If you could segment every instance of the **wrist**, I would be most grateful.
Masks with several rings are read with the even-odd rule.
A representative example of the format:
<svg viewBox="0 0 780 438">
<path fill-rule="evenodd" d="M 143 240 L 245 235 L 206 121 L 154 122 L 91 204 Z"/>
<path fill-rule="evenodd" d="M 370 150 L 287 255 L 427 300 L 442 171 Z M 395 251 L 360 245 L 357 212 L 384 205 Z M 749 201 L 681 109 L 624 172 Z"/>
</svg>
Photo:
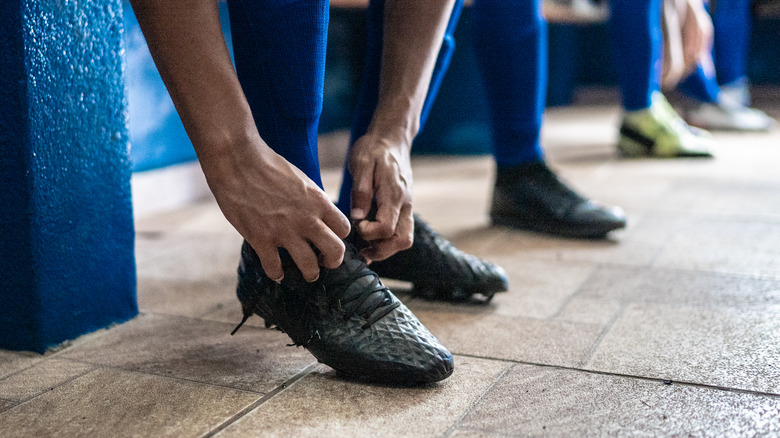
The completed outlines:
<svg viewBox="0 0 780 438">
<path fill-rule="evenodd" d="M 411 149 L 412 143 L 419 129 L 419 118 L 413 120 L 408 118 L 377 118 L 375 117 L 368 128 L 366 135 L 377 139 L 381 139 L 383 143 L 407 149 Z"/>
</svg>

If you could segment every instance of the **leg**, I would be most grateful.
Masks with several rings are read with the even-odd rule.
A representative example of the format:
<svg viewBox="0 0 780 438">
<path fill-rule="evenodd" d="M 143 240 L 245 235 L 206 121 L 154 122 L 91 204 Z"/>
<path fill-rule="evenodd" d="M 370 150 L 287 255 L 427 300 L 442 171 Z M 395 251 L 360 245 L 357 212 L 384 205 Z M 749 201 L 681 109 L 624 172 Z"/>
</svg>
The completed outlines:
<svg viewBox="0 0 780 438">
<path fill-rule="evenodd" d="M 383 12 L 385 4 L 384 0 L 371 0 L 369 6 L 367 14 L 367 46 L 365 62 L 358 100 L 352 125 L 351 133 L 350 146 L 365 133 L 372 118 L 377 104 L 381 63 L 383 32 Z M 445 34 L 444 39 L 435 67 L 420 119 L 420 132 L 424 127 L 426 120 L 447 70 L 453 53 L 455 44 L 453 35 L 463 7 L 463 0 L 456 0 Z M 352 176 L 345 164 L 338 202 L 338 206 L 341 211 L 349 215 L 350 206 L 353 183 Z"/>
<path fill-rule="evenodd" d="M 547 72 L 547 34 L 546 23 L 542 17 L 538 2 L 534 0 L 526 1 L 476 0 L 473 13 L 475 54 L 480 67 L 490 109 L 494 156 L 498 167 L 516 166 L 524 163 L 544 161 L 539 139 L 545 102 Z"/>
<path fill-rule="evenodd" d="M 731 84 L 745 78 L 750 28 L 750 0 L 718 0 L 714 5 L 712 12 L 714 31 L 714 52 L 713 56 L 718 78 L 718 82 L 722 85 Z"/>
<path fill-rule="evenodd" d="M 265 1 L 229 0 L 229 8 L 236 68 L 242 86 L 251 108 L 259 133 L 270 147 L 300 169 L 322 188 L 317 150 L 317 127 L 322 108 L 325 56 L 329 0 L 269 0 Z"/>
<path fill-rule="evenodd" d="M 414 384 L 438 381 L 447 378 L 453 372 L 453 359 L 449 352 L 381 282 L 352 244 L 347 240 L 343 263 L 335 269 L 321 268 L 318 279 L 307 282 L 295 268 L 290 256 L 281 255 L 285 276 L 281 282 L 271 281 L 263 270 L 256 251 L 245 241 L 242 248 L 237 292 L 245 317 L 236 330 L 253 314 L 261 316 L 268 326 L 275 326 L 289 335 L 294 344 L 307 348 L 318 360 L 347 375 L 383 383 Z M 237 72 L 261 136 L 273 149 L 302 170 L 321 186 L 317 156 L 317 125 L 321 110 L 328 8 L 327 0 L 271 0 L 265 1 L 229 0 Z"/>
<path fill-rule="evenodd" d="M 678 88 L 687 95 L 700 102 L 716 104 L 719 100 L 719 94 L 720 90 L 716 78 L 707 74 L 701 66 L 697 66 L 696 70 L 690 75 L 678 84 Z"/>
<path fill-rule="evenodd" d="M 770 129 L 775 123 L 773 119 L 761 111 L 753 108 L 749 108 L 749 95 L 745 73 L 747 42 L 749 34 L 749 2 L 741 0 L 719 0 L 710 11 L 715 25 L 715 43 L 713 49 L 713 60 L 716 66 L 717 78 L 706 75 L 700 66 L 694 73 L 679 84 L 679 89 L 698 102 L 685 113 L 686 120 L 692 125 L 713 130 L 752 131 L 764 131 Z"/>
<path fill-rule="evenodd" d="M 612 35 L 623 106 L 626 112 L 621 124 L 618 148 L 624 156 L 687 157 L 711 157 L 712 140 L 704 131 L 692 129 L 682 120 L 660 92 L 662 55 L 661 6 L 660 0 L 615 0 L 610 2 Z"/>
<path fill-rule="evenodd" d="M 372 263 L 371 268 L 382 277 L 413 282 L 413 294 L 427 298 L 455 301 L 470 300 L 474 294 L 481 294 L 483 300 L 490 300 L 494 293 L 507 290 L 507 278 L 503 269 L 458 250 L 415 215 L 414 245 L 408 250 L 400 252 L 386 260 Z M 368 47 L 360 94 L 353 122 L 351 138 L 353 142 L 365 133 L 376 107 L 381 63 L 383 0 L 372 0 L 368 9 L 367 30 Z M 463 5 L 462 0 L 458 0 L 455 4 L 433 74 L 421 116 L 421 130 L 424 125 L 449 64 L 454 48 L 453 34 Z M 339 208 L 348 214 L 352 187 L 352 177 L 345 166 L 339 202 Z"/>
<path fill-rule="evenodd" d="M 610 21 L 616 64 L 622 96 L 623 107 L 627 112 L 649 108 L 652 102 L 652 94 L 660 90 L 662 43 L 661 22 L 661 0 L 612 0 L 610 4 L 612 17 Z"/>
<path fill-rule="evenodd" d="M 493 223 L 517 228 L 573 237 L 602 237 L 611 231 L 625 226 L 625 217 L 619 209 L 602 207 L 577 194 L 560 181 L 545 164 L 539 141 L 545 102 L 547 71 L 547 28 L 537 1 L 477 0 L 474 5 L 474 34 L 475 51 L 487 93 L 493 136 L 493 147 L 497 170 L 490 217 Z"/>
</svg>

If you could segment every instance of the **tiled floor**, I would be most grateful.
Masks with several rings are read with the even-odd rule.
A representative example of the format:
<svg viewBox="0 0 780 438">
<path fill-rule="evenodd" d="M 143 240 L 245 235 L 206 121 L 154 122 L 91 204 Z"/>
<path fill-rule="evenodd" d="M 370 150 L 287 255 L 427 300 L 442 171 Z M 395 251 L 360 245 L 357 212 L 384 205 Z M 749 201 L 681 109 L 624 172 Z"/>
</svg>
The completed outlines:
<svg viewBox="0 0 780 438">
<path fill-rule="evenodd" d="M 300 348 L 287 347 L 287 336 L 264 328 L 260 318 L 253 318 L 235 337 L 228 334 L 241 317 L 234 291 L 239 239 L 211 201 L 137 221 L 137 253 L 141 315 L 131 322 L 80 338 L 67 347 L 43 356 L 0 350 L 0 436 L 360 436 L 490 437 L 524 435 L 578 436 L 591 435 L 780 436 L 780 128 L 768 134 L 715 134 L 719 144 L 715 160 L 628 160 L 616 158 L 613 147 L 618 112 L 615 107 L 593 104 L 549 110 L 544 137 L 549 160 L 572 185 L 605 203 L 624 206 L 631 220 L 628 228 L 603 241 L 569 240 L 489 227 L 486 213 L 493 169 L 490 158 L 417 158 L 415 164 L 416 211 L 463 249 L 502 264 L 511 276 L 511 289 L 484 306 L 443 304 L 407 298 L 405 302 L 456 356 L 456 372 L 449 380 L 423 388 L 395 388 L 362 384 L 340 378 Z M 780 117 L 780 92 L 758 93 L 758 101 Z M 328 190 L 335 192 L 340 173 L 334 169 L 325 173 Z"/>
</svg>

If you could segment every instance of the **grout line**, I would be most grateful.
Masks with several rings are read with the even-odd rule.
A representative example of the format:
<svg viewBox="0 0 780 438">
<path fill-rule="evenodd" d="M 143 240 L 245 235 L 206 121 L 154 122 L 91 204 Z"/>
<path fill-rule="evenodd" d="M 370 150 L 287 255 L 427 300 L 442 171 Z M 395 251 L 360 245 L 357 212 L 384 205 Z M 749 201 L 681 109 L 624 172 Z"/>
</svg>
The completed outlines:
<svg viewBox="0 0 780 438">
<path fill-rule="evenodd" d="M 158 372 L 146 371 L 142 371 L 134 369 L 125 368 L 118 366 L 73 359 L 62 359 L 77 363 L 91 365 L 95 367 L 89 372 L 101 369 L 106 369 L 149 376 L 158 377 L 185 382 L 193 383 L 205 386 L 252 394 L 262 395 L 267 393 L 259 391 L 217 384 L 200 380 L 167 374 L 162 374 Z"/>
<path fill-rule="evenodd" d="M 507 366 L 491 383 L 469 406 L 453 423 L 444 433 L 441 437 L 451 437 L 465 416 L 472 412 L 476 406 L 485 396 L 488 392 L 494 388 L 498 381 L 499 381 L 511 370 L 516 367 L 516 363 L 512 365 Z"/>
<path fill-rule="evenodd" d="M 9 404 L 9 405 L 3 408 L 4 407 L 0 407 L 0 414 L 2 414 L 10 410 L 19 405 L 18 403 L 11 401 L 3 399 L 1 401 L 6 401 L 11 404 Z"/>
<path fill-rule="evenodd" d="M 502 432 L 498 432 L 491 429 L 486 429 L 470 427 L 466 427 L 458 429 L 460 430 L 468 432 L 475 432 L 483 434 L 492 438 L 512 438 L 520 436 L 537 436 L 535 435 L 526 434 L 524 435 L 513 434 L 509 434 Z"/>
<path fill-rule="evenodd" d="M 668 384 L 676 384 L 693 387 L 759 396 L 766 396 L 774 398 L 780 398 L 780 392 L 766 392 L 762 391 L 728 387 L 717 385 L 660 378 L 658 377 L 650 377 L 627 374 L 589 369 L 572 366 L 557 365 L 526 361 L 507 359 L 498 359 L 482 356 L 463 353 L 453 353 L 454 355 L 488 360 L 495 360 L 520 364 L 560 370 L 576 371 L 605 376 L 618 377 Z"/>
<path fill-rule="evenodd" d="M 601 264 L 597 264 L 593 266 L 592 270 L 588 276 L 584 279 L 570 296 L 566 298 L 555 313 L 546 319 L 549 320 L 554 320 L 559 317 L 570 303 L 580 294 L 584 287 L 584 286 L 588 284 L 596 274 L 601 271 Z"/>
<path fill-rule="evenodd" d="M 97 370 L 99 367 L 94 367 L 80 374 L 71 377 L 59 383 L 55 386 L 48 389 L 49 390 L 45 389 L 42 391 L 17 402 L 11 401 L 13 403 L 17 403 L 13 407 L 22 405 L 46 393 L 59 387 L 89 374 Z"/>
<path fill-rule="evenodd" d="M 203 435 L 203 438 L 211 437 L 215 435 L 236 422 L 243 417 L 286 389 L 293 384 L 308 374 L 319 365 L 315 362 L 307 367 L 303 370 L 274 389 L 246 407 L 207 433 Z"/>
<path fill-rule="evenodd" d="M 623 301 L 617 311 L 613 314 L 609 321 L 605 324 L 599 335 L 593 343 L 588 351 L 577 366 L 584 367 L 590 360 L 598 347 L 619 317 L 623 314 L 628 305 L 629 304 Z"/>
</svg>

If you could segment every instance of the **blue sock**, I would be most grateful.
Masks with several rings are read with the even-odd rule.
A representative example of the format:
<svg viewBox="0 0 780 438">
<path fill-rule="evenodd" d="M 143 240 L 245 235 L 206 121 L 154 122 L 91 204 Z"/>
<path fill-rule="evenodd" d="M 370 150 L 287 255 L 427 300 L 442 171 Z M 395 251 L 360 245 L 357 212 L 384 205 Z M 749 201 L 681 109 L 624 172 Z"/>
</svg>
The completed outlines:
<svg viewBox="0 0 780 438">
<path fill-rule="evenodd" d="M 383 34 L 384 0 L 371 0 L 369 6 L 367 14 L 367 48 L 363 74 L 351 132 L 350 146 L 366 132 L 374 113 L 378 100 Z M 425 123 L 451 59 L 454 48 L 454 41 L 453 34 L 457 24 L 463 4 L 463 0 L 457 0 L 455 4 L 446 30 L 442 47 L 438 56 L 420 118 L 420 132 L 424 127 Z M 340 210 L 349 217 L 353 180 L 345 163 L 339 197 L 337 205 Z"/>
<path fill-rule="evenodd" d="M 711 9 L 714 28 L 714 38 L 713 55 L 718 82 L 722 85 L 734 83 L 746 77 L 750 29 L 750 0 L 718 0 Z"/>
<path fill-rule="evenodd" d="M 621 90 L 623 107 L 627 111 L 641 110 L 650 107 L 653 92 L 660 90 L 662 53 L 661 0 L 610 0 L 611 16 L 610 23 L 615 56 L 615 62 Z"/>
<path fill-rule="evenodd" d="M 546 21 L 542 18 L 538 1 L 475 0 L 473 9 L 474 49 L 485 87 L 491 119 L 494 158 L 498 167 L 509 167 L 531 162 L 538 162 L 544 160 L 539 142 L 546 92 L 547 70 L 547 34 Z"/>
<path fill-rule="evenodd" d="M 298 168 L 322 188 L 317 149 L 317 128 L 322 108 L 325 57 L 329 4 L 328 0 L 228 0 L 236 70 L 244 92 L 249 102 L 260 136 L 272 149 Z"/>
<path fill-rule="evenodd" d="M 678 89 L 687 95 L 703 103 L 717 103 L 719 99 L 719 94 L 720 88 L 715 77 L 706 74 L 699 64 L 694 72 L 678 84 Z"/>
</svg>

